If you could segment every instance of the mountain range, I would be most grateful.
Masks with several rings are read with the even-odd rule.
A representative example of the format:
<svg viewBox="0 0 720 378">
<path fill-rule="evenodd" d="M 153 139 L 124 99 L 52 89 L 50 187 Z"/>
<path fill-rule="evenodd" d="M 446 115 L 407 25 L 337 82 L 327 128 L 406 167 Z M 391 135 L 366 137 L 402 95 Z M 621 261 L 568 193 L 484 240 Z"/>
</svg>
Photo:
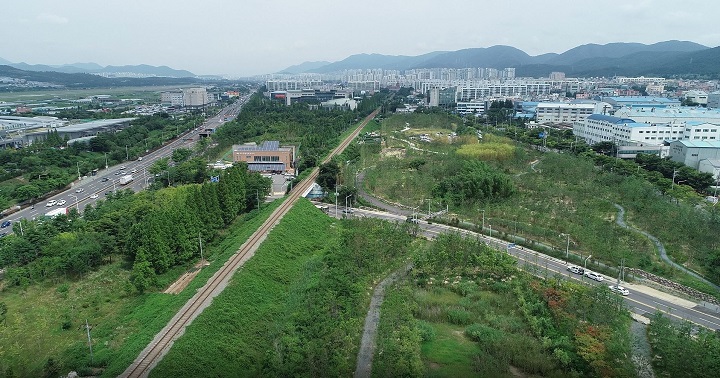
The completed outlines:
<svg viewBox="0 0 720 378">
<path fill-rule="evenodd" d="M 453 51 L 438 51 L 416 56 L 396 56 L 376 54 L 357 54 L 340 61 L 322 65 L 306 63 L 290 67 L 280 72 L 291 73 L 328 73 L 351 69 L 382 69 L 405 70 L 423 68 L 460 68 L 477 67 L 502 69 L 508 67 L 516 67 L 516 76 L 525 77 L 546 77 L 553 71 L 565 72 L 569 76 L 585 77 L 602 76 L 674 76 L 696 76 L 720 79 L 720 47 L 712 48 L 689 41 L 665 41 L 649 45 L 638 43 L 585 44 L 559 54 L 553 53 L 531 56 L 523 51 L 514 47 L 501 45 L 484 48 L 472 48 Z"/>
<path fill-rule="evenodd" d="M 47 72 L 49 71 L 73 74 L 78 73 L 100 74 L 123 73 L 131 73 L 136 75 L 178 78 L 196 77 L 196 75 L 191 72 L 184 70 L 178 70 L 165 66 L 155 66 L 143 64 L 137 65 L 111 66 L 104 66 L 94 63 L 77 63 L 57 65 L 28 64 L 23 62 L 19 63 L 12 63 L 0 57 L 0 64 L 10 66 L 24 71 Z"/>
</svg>

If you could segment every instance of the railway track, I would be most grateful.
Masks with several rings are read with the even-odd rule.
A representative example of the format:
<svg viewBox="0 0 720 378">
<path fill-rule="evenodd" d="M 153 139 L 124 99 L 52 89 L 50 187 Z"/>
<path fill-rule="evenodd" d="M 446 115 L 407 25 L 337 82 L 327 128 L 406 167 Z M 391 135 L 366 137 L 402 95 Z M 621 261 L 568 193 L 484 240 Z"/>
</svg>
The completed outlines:
<svg viewBox="0 0 720 378">
<path fill-rule="evenodd" d="M 130 366 L 119 377 L 147 377 L 150 372 L 170 349 L 175 340 L 179 338 L 184 332 L 186 327 L 211 303 L 213 298 L 221 292 L 237 269 L 253 256 L 256 250 L 272 229 L 292 207 L 295 203 L 311 186 L 319 174 L 319 168 L 315 167 L 311 174 L 294 188 L 285 200 L 251 236 L 239 249 L 179 311 L 171 320 L 155 337 Z M 323 160 L 323 164 L 327 163 L 336 155 L 343 151 L 379 111 L 378 108 L 363 120 L 359 126 L 346 138 Z"/>
</svg>

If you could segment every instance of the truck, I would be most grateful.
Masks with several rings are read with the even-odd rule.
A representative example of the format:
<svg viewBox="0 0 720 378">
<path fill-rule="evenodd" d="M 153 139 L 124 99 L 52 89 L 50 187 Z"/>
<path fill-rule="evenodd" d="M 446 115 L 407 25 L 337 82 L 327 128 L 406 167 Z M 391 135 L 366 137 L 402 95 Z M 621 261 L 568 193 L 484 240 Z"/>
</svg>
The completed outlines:
<svg viewBox="0 0 720 378">
<path fill-rule="evenodd" d="M 60 207 L 62 208 L 57 208 L 47 212 L 45 215 L 48 217 L 54 217 L 60 215 L 67 215 L 68 213 L 68 208 L 66 207 Z"/>
<path fill-rule="evenodd" d="M 130 175 L 125 175 L 121 177 L 120 176 L 119 183 L 121 185 L 125 185 L 133 181 L 133 175 L 129 174 Z"/>
</svg>

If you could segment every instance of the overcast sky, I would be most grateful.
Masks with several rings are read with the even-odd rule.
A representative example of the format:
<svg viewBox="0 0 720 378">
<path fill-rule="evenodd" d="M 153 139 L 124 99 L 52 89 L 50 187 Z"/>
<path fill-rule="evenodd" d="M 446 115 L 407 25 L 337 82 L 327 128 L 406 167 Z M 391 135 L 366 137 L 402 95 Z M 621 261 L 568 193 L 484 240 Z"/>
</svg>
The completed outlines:
<svg viewBox="0 0 720 378">
<path fill-rule="evenodd" d="M 276 72 L 293 65 L 308 61 L 338 61 L 354 54 L 418 55 L 434 51 L 448 51 L 497 45 L 510 45 L 533 55 L 551 52 L 561 53 L 576 46 L 589 43 L 636 42 L 648 44 L 668 40 L 688 40 L 712 47 L 720 46 L 720 30 L 717 26 L 720 8 L 714 1 L 678 0 L 508 0 L 354 0 L 21 0 L 4 1 L 0 21 L 0 59 L 33 64 L 62 64 L 80 62 L 93 62 L 103 65 L 147 64 L 188 70 L 196 74 L 222 74 L 243 76 Z"/>
</svg>

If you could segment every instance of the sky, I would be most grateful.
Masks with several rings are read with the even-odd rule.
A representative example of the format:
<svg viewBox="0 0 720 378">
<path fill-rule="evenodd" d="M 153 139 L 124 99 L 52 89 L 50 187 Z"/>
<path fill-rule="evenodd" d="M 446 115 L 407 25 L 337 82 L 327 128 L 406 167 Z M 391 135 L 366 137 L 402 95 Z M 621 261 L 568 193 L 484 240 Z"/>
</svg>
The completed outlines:
<svg viewBox="0 0 720 378">
<path fill-rule="evenodd" d="M 487 0 L 175 0 L 15 0 L 4 3 L 0 15 L 0 58 L 16 63 L 60 65 L 81 62 L 93 62 L 103 66 L 146 64 L 187 70 L 199 75 L 249 76 L 277 72 L 290 66 L 308 61 L 340 61 L 351 55 L 365 53 L 413 56 L 431 52 L 506 45 L 518 48 L 533 56 L 545 53 L 561 53 L 579 45 L 591 43 L 635 42 L 649 44 L 669 40 L 686 40 L 712 47 L 720 46 L 720 30 L 717 26 L 720 7 L 712 1 L 678 0 L 513 0 L 507 1 Z"/>
</svg>

